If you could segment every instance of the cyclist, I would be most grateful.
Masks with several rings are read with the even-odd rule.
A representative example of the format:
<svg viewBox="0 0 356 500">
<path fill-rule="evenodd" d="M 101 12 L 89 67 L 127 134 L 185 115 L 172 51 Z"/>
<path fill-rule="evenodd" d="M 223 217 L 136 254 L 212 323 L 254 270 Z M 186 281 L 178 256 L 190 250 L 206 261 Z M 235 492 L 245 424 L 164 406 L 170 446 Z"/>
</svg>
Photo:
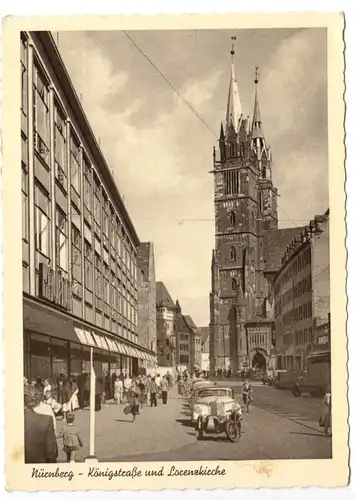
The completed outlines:
<svg viewBox="0 0 356 500">
<path fill-rule="evenodd" d="M 244 402 L 246 409 L 247 412 L 250 412 L 251 410 L 252 395 L 253 389 L 252 391 L 252 386 L 247 379 L 246 379 L 243 384 L 242 389 L 243 402 Z"/>
</svg>

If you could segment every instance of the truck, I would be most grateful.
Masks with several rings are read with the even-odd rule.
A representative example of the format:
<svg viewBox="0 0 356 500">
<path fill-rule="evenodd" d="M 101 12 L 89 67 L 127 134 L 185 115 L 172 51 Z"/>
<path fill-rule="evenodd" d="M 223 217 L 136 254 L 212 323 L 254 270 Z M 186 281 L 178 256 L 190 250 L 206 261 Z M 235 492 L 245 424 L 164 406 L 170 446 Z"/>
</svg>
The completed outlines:
<svg viewBox="0 0 356 500">
<path fill-rule="evenodd" d="M 331 379 L 331 361 L 330 350 L 321 350 L 309 353 L 307 360 L 307 369 L 305 375 L 299 377 L 294 384 L 292 391 L 294 396 L 297 397 L 304 393 L 309 393 L 313 396 L 322 396 L 325 394 L 327 386 L 330 385 Z"/>
</svg>

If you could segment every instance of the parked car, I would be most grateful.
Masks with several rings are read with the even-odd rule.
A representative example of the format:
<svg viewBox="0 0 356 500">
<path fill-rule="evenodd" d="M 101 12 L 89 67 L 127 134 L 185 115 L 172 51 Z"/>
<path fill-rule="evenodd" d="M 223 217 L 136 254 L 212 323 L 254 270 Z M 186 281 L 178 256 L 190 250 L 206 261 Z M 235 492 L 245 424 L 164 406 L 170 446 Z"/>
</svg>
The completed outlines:
<svg viewBox="0 0 356 500">
<path fill-rule="evenodd" d="M 232 442 L 236 441 L 241 435 L 241 430 L 242 412 L 241 407 L 234 398 L 233 390 L 229 388 L 213 387 L 203 389 L 193 409 L 192 420 L 196 423 L 197 439 L 202 440 L 204 433 L 211 434 L 220 434 L 225 432 L 228 439 Z"/>
</svg>

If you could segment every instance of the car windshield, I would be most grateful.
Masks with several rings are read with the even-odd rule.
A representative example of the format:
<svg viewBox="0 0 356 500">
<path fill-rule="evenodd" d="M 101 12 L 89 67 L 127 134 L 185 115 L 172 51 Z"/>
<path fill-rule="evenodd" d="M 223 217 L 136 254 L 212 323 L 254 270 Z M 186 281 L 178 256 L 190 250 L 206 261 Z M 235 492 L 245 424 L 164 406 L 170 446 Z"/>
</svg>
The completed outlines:
<svg viewBox="0 0 356 500">
<path fill-rule="evenodd" d="M 213 389 L 204 389 L 198 392 L 200 393 L 198 394 L 199 398 L 202 398 L 212 396 L 227 396 L 231 397 L 233 395 L 232 394 L 231 390 L 225 389 L 215 389 L 211 388 Z"/>
</svg>

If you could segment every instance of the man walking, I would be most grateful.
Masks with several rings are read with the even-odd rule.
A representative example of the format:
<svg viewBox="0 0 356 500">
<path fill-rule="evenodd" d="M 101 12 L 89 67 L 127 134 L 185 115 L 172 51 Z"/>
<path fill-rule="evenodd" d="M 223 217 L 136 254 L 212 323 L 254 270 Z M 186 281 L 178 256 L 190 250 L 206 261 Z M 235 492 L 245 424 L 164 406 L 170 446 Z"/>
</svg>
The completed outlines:
<svg viewBox="0 0 356 500">
<path fill-rule="evenodd" d="M 166 376 L 163 376 L 160 382 L 160 384 L 162 395 L 162 400 L 163 404 L 167 404 L 168 392 L 169 386 L 168 381 Z"/>
<path fill-rule="evenodd" d="M 153 375 L 151 379 L 148 382 L 148 389 L 150 393 L 150 406 L 153 407 L 153 406 L 157 407 L 157 388 L 156 381 L 154 375 Z"/>
</svg>

